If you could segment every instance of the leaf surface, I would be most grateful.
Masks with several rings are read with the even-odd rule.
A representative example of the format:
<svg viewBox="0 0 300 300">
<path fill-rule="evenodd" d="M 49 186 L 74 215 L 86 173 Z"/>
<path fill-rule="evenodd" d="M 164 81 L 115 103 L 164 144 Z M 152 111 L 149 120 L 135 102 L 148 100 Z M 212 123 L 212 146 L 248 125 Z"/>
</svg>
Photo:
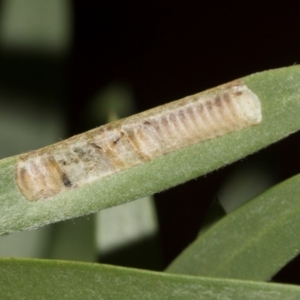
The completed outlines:
<svg viewBox="0 0 300 300">
<path fill-rule="evenodd" d="M 277 185 L 258 196 L 222 219 L 198 237 L 196 241 L 192 244 L 168 267 L 167 272 L 203 276 L 230 278 L 267 281 L 300 252 L 300 242 L 298 235 L 300 228 L 300 174 L 290 179 Z"/>
<path fill-rule="evenodd" d="M 205 278 L 190 276 L 177 275 L 95 264 L 75 263 L 60 261 L 28 260 L 14 259 L 1 259 L 0 264 L 1 269 L 0 278 L 0 299 L 43 299 L 47 300 L 54 299 L 94 299 L 117 300 L 129 299 L 133 300 L 154 299 L 181 299 L 196 300 L 229 299 L 282 300 L 299 299 L 300 287 L 291 285 L 276 284 L 246 281 L 222 279 Z"/>
<path fill-rule="evenodd" d="M 263 118 L 259 125 L 251 127 L 207 141 L 190 146 L 128 169 L 97 180 L 92 183 L 83 186 L 60 194 L 52 198 L 35 202 L 29 202 L 20 193 L 15 181 L 15 170 L 18 156 L 8 158 L 0 161 L 0 207 L 1 211 L 0 222 L 0 234 L 5 234 L 16 231 L 39 227 L 47 224 L 97 211 L 159 192 L 197 177 L 219 168 L 259 150 L 287 136 L 300 129 L 300 66 L 291 67 L 268 71 L 251 75 L 242 79 L 247 86 L 258 96 L 261 102 Z"/>
</svg>

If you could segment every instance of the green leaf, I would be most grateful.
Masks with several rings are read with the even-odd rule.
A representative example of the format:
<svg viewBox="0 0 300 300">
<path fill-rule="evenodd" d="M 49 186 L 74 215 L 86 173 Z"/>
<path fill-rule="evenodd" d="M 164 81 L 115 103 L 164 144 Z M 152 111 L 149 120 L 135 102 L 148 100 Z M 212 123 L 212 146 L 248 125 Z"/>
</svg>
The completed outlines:
<svg viewBox="0 0 300 300">
<path fill-rule="evenodd" d="M 205 300 L 216 299 L 243 299 L 284 300 L 299 299 L 300 287 L 291 285 L 222 279 L 205 278 L 189 276 L 168 274 L 103 265 L 58 261 L 3 259 L 0 262 L 0 299 L 7 299 L 74 299 L 107 299 L 120 300 L 128 299 L 132 300 L 155 299 L 189 299 Z"/>
<path fill-rule="evenodd" d="M 220 203 L 218 199 L 216 199 L 212 204 L 208 211 L 203 223 L 199 236 L 203 234 L 217 222 L 225 216 L 226 216 L 226 213 L 224 209 Z"/>
<path fill-rule="evenodd" d="M 300 240 L 298 236 L 300 229 L 300 174 L 290 179 L 268 190 L 225 217 L 205 232 L 191 245 L 168 267 L 167 272 L 204 276 L 219 277 L 267 281 L 300 252 Z"/>
<path fill-rule="evenodd" d="M 157 158 L 150 161 L 100 179 L 94 182 L 58 195 L 45 201 L 29 202 L 20 194 L 15 182 L 15 167 L 18 157 L 8 158 L 0 161 L 0 207 L 1 211 L 0 222 L 0 234 L 23 230 L 74 217 L 97 211 L 101 209 L 113 206 L 156 193 L 207 173 L 248 155 L 300 129 L 300 120 L 299 116 L 300 110 L 300 66 L 295 66 L 287 68 L 279 69 L 255 74 L 242 79 L 251 90 L 261 99 L 263 119 L 259 126 L 254 126 L 182 149 Z"/>
</svg>

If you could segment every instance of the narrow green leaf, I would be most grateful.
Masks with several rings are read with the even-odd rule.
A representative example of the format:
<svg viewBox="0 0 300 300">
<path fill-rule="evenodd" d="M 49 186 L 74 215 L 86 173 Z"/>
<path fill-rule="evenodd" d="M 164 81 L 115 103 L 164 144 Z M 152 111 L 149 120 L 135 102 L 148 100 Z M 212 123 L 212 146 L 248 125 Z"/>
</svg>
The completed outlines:
<svg viewBox="0 0 300 300">
<path fill-rule="evenodd" d="M 300 240 L 298 236 L 300 229 L 300 175 L 298 175 L 272 188 L 260 195 L 225 217 L 205 232 L 190 246 L 168 267 L 167 272 L 204 276 L 220 277 L 253 280 L 268 280 L 300 252 Z"/>
<path fill-rule="evenodd" d="M 300 287 L 291 285 L 222 279 L 205 278 L 154 272 L 102 265 L 81 263 L 74 263 L 62 261 L 28 260 L 10 259 L 2 259 L 0 263 L 0 299 L 43 299 L 47 300 L 54 299 L 104 299 L 121 300 L 128 299 L 132 300 L 155 299 L 177 299 L 200 300 L 223 299 L 286 300 L 299 299 Z"/>
<path fill-rule="evenodd" d="M 242 79 L 247 85 L 261 100 L 263 119 L 259 126 L 254 126 L 182 149 L 159 157 L 147 162 L 100 179 L 85 185 L 57 195 L 50 199 L 33 202 L 29 202 L 20 193 L 15 182 L 15 167 L 18 157 L 8 158 L 0 161 L 0 207 L 1 211 L 0 222 L 0 234 L 23 230 L 40 226 L 61 220 L 97 211 L 101 209 L 113 206 L 164 190 L 221 167 L 250 154 L 294 132 L 300 128 L 300 120 L 299 116 L 300 110 L 300 66 L 294 66 L 255 74 Z"/>
<path fill-rule="evenodd" d="M 216 199 L 212 204 L 208 211 L 203 223 L 201 230 L 199 233 L 199 235 L 201 235 L 205 232 L 226 215 L 226 213 L 224 209 L 220 203 L 218 199 Z"/>
</svg>

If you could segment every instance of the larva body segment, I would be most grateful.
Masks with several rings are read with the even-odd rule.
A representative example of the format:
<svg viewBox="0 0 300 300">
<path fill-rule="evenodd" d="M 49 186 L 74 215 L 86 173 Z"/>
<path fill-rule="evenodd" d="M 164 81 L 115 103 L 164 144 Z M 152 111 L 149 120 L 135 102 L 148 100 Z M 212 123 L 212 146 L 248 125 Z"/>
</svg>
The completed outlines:
<svg viewBox="0 0 300 300">
<path fill-rule="evenodd" d="M 53 145 L 39 150 L 20 155 L 16 169 L 16 182 L 21 192 L 29 202 L 48 198 L 60 193 L 92 182 L 98 179 L 134 166 L 157 157 L 205 140 L 213 139 L 228 133 L 240 130 L 246 127 L 259 124 L 262 118 L 260 101 L 257 96 L 240 81 L 235 81 L 218 88 L 194 95 L 150 110 L 122 120 L 103 126 Z"/>
</svg>

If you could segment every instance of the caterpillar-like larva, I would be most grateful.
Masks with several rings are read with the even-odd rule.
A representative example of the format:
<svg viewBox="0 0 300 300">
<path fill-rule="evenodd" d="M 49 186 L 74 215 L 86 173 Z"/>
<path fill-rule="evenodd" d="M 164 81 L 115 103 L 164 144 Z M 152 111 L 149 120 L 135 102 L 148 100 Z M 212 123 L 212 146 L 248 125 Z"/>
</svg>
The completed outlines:
<svg viewBox="0 0 300 300">
<path fill-rule="evenodd" d="M 235 81 L 210 90 L 190 96 L 113 123 L 105 125 L 55 144 L 35 151 L 20 155 L 16 168 L 16 182 L 21 192 L 29 202 L 48 198 L 63 192 L 92 182 L 98 179 L 120 171 L 199 142 L 216 138 L 225 134 L 240 130 L 246 127 L 260 123 L 262 118 L 260 100 L 242 81 Z"/>
</svg>

